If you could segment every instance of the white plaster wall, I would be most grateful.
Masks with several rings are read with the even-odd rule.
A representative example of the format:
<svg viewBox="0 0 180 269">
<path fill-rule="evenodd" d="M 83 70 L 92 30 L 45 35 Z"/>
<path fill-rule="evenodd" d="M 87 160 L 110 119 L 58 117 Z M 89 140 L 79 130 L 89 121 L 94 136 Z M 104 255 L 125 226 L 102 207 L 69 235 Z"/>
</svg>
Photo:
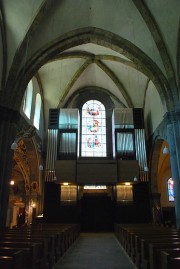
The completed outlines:
<svg viewBox="0 0 180 269">
<path fill-rule="evenodd" d="M 2 0 L 3 12 L 4 10 L 6 27 L 7 42 L 8 58 L 7 69 L 9 69 L 12 63 L 12 61 L 16 52 L 16 51 L 22 42 L 24 38 L 24 37 L 28 30 L 40 6 L 44 1 L 42 0 Z"/>
<path fill-rule="evenodd" d="M 156 89 L 153 83 L 151 82 L 150 81 L 146 94 L 144 110 L 145 125 L 146 129 L 146 134 L 147 132 L 150 136 L 152 134 L 161 122 L 163 120 L 163 116 L 165 113 L 166 112 L 163 107 L 159 94 Z"/>
<path fill-rule="evenodd" d="M 168 49 L 168 52 L 171 58 L 174 69 L 175 71 L 176 69 L 176 64 L 177 46 L 178 42 L 177 42 L 179 26 L 180 2 L 179 0 L 154 0 L 148 1 L 150 0 L 145 0 L 146 3 L 156 21 L 157 22 L 164 41 Z"/>
</svg>

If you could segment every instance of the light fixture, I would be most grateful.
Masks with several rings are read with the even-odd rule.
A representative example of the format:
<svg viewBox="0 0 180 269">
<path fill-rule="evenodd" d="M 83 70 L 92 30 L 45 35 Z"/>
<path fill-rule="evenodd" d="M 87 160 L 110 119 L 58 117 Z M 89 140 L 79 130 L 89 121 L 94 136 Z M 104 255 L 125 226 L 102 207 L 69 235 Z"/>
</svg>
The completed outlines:
<svg viewBox="0 0 180 269">
<path fill-rule="evenodd" d="M 68 186 L 70 184 L 68 182 L 64 182 L 63 184 L 64 186 Z"/>
<path fill-rule="evenodd" d="M 43 169 L 43 165 L 41 163 L 39 166 L 39 170 L 42 171 Z"/>
<path fill-rule="evenodd" d="M 10 183 L 10 185 L 14 185 L 15 184 L 14 180 L 11 180 Z"/>
<path fill-rule="evenodd" d="M 169 153 L 169 149 L 165 146 L 163 149 L 163 154 L 168 154 Z"/>
<path fill-rule="evenodd" d="M 16 142 L 14 141 L 11 145 L 11 149 L 14 150 L 16 150 L 18 146 Z"/>
<path fill-rule="evenodd" d="M 149 170 L 147 166 L 145 166 L 144 169 L 145 172 L 148 172 Z"/>
<path fill-rule="evenodd" d="M 36 204 L 31 198 L 30 202 L 30 206 L 33 208 L 37 207 L 36 206 Z"/>
</svg>

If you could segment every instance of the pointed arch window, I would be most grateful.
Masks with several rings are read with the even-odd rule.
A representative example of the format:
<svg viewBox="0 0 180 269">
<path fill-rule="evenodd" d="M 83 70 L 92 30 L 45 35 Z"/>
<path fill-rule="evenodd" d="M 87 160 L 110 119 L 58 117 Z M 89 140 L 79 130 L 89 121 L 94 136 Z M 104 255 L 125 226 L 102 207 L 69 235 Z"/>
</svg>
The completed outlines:
<svg viewBox="0 0 180 269">
<path fill-rule="evenodd" d="M 41 97 L 39 93 L 36 95 L 35 107 L 34 118 L 34 125 L 38 130 L 39 128 L 40 119 L 41 105 Z"/>
<path fill-rule="evenodd" d="M 28 118 L 30 119 L 31 111 L 32 102 L 33 90 L 33 84 L 31 79 L 30 82 L 29 82 L 25 92 L 24 96 L 23 111 Z"/>
<path fill-rule="evenodd" d="M 96 100 L 88 100 L 82 107 L 82 122 L 81 131 L 82 129 L 81 135 L 82 133 L 81 140 L 81 156 L 84 157 L 105 157 L 107 156 L 106 135 L 106 113 L 105 106 L 100 102 Z"/>
<path fill-rule="evenodd" d="M 167 182 L 168 194 L 168 201 L 170 202 L 174 202 L 174 182 L 172 178 L 169 178 Z"/>
</svg>

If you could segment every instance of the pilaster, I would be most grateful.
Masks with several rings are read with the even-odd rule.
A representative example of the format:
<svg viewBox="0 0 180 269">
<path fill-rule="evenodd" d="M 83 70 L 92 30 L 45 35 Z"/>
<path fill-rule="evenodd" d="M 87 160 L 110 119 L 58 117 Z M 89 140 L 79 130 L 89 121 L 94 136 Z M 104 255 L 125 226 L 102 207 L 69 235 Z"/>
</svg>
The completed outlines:
<svg viewBox="0 0 180 269">
<path fill-rule="evenodd" d="M 19 112 L 5 107 L 0 106 L 0 227 L 5 227 L 6 223 L 6 217 L 8 205 L 9 193 L 9 181 L 11 177 L 12 164 L 13 156 L 13 152 L 11 149 L 11 145 L 15 138 L 16 134 L 16 124 L 19 118 Z"/>
<path fill-rule="evenodd" d="M 176 220 L 176 224 L 177 228 L 180 228 L 180 112 L 179 110 L 174 112 L 169 112 L 167 115 L 168 120 L 167 129 L 167 135 L 168 141 L 170 148 L 170 157 L 171 167 L 172 177 L 174 181 L 175 191 L 174 189 L 175 195 L 175 206 Z"/>
<path fill-rule="evenodd" d="M 153 223 L 156 224 L 162 224 L 162 216 L 161 207 L 160 198 L 161 194 L 159 193 L 152 193 L 151 196 L 151 201 L 152 213 Z"/>
</svg>

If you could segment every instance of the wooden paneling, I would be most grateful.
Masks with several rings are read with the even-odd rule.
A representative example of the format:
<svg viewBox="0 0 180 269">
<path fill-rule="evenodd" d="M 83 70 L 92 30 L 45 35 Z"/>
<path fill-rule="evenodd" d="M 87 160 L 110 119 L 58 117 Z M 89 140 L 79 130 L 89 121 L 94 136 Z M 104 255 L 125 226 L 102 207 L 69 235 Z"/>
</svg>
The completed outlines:
<svg viewBox="0 0 180 269">
<path fill-rule="evenodd" d="M 134 177 L 136 176 L 138 180 L 139 176 L 139 165 L 138 161 L 134 160 L 118 160 L 117 164 L 118 166 L 118 182 L 134 182 Z"/>
<path fill-rule="evenodd" d="M 55 168 L 57 180 L 57 183 L 67 182 L 71 183 L 75 183 L 76 181 L 76 160 L 57 160 L 55 164 Z"/>
<path fill-rule="evenodd" d="M 86 160 L 88 161 L 78 161 L 77 164 L 77 183 L 80 184 L 94 184 L 98 183 L 99 184 L 108 183 L 115 184 L 117 181 L 117 162 L 115 161 L 90 161 Z"/>
</svg>

